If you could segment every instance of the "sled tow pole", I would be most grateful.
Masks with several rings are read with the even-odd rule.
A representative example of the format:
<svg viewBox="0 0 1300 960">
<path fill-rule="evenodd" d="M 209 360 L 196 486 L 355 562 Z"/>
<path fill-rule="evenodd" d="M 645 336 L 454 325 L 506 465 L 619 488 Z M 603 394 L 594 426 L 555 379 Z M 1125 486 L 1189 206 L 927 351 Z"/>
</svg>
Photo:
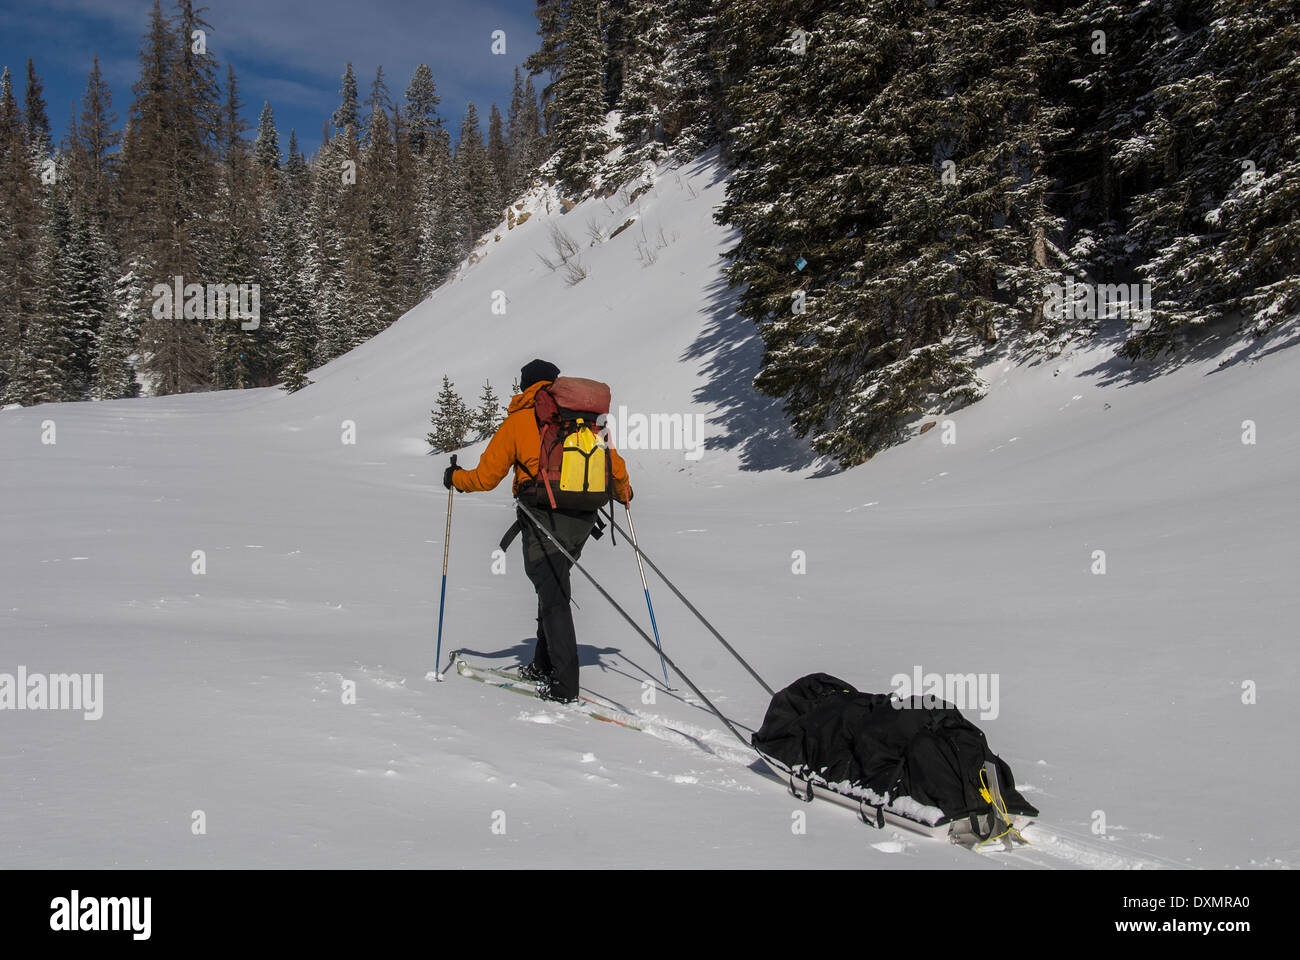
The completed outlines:
<svg viewBox="0 0 1300 960">
<path fill-rule="evenodd" d="M 518 501 L 519 508 L 530 521 L 573 566 L 578 569 L 606 600 L 615 608 L 642 639 L 658 651 L 656 643 L 627 612 L 558 540 L 537 516 L 532 508 Z M 712 702 L 681 670 L 668 656 L 659 651 L 664 660 L 682 679 L 690 689 L 724 724 L 727 728 L 746 748 L 753 749 L 749 741 L 744 738 L 733 723 Z"/>
<path fill-rule="evenodd" d="M 742 657 L 698 610 L 639 547 L 634 536 L 630 536 L 614 521 L 612 510 L 607 517 L 617 532 L 622 533 L 630 543 L 638 558 L 638 564 L 642 559 L 678 598 L 704 625 L 730 654 L 739 662 L 770 696 L 774 696 L 774 691 L 747 661 Z M 629 526 L 631 521 L 629 511 Z"/>
</svg>

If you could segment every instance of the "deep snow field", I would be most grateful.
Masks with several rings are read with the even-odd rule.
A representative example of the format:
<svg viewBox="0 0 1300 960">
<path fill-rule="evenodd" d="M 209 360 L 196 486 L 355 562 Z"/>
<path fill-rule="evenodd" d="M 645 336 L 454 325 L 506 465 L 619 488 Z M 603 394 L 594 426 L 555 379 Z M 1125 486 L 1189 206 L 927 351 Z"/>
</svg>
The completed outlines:
<svg viewBox="0 0 1300 960">
<path fill-rule="evenodd" d="M 4 410 L 0 426 L 0 671 L 103 673 L 103 718 L 66 711 L 0 711 L 0 867 L 835 867 L 1116 868 L 1296 866 L 1300 858 L 1295 820 L 1300 546 L 1300 349 L 1274 349 L 1288 338 L 1228 346 L 1156 378 L 1113 359 L 1113 338 L 1046 360 L 988 357 L 989 396 L 938 427 L 845 473 L 826 469 L 786 429 L 778 406 L 751 390 L 760 345 L 720 279 L 729 233 L 711 221 L 725 185 L 720 166 L 710 160 L 662 174 L 643 196 L 590 199 L 566 214 L 543 192 L 526 201 L 527 222 L 489 237 L 458 275 L 377 338 L 312 374 L 315 384 L 292 396 L 274 389 Z M 658 658 L 575 571 L 576 616 L 586 688 L 693 732 L 703 745 L 626 730 L 455 676 L 432 682 L 446 495 L 423 435 L 444 372 L 472 403 L 486 377 L 503 396 L 523 363 L 537 355 L 613 385 L 615 409 L 705 416 L 708 444 L 697 460 L 679 450 L 627 449 L 640 544 L 775 688 L 819 670 L 879 692 L 900 672 L 979 673 L 999 678 L 997 717 L 977 720 L 1042 815 L 1018 852 L 979 854 L 891 827 L 876 833 L 833 804 L 803 805 L 747 767 L 754 759 L 682 688 L 642 704 L 643 683 L 660 676 Z M 455 499 L 443 656 L 462 647 L 478 661 L 511 664 L 530 655 L 535 604 L 515 542 L 501 576 L 491 556 L 512 515 L 508 486 Z M 663 587 L 650 583 L 665 649 L 733 719 L 759 725 L 767 696 Z M 607 538 L 587 545 L 583 561 L 648 626 L 633 553 Z M 581 241 L 587 278 L 573 287 L 539 261 L 554 222 Z M 1243 444 L 1243 420 L 1255 421 L 1258 442 Z M 593 220 L 606 239 L 588 247 Z M 460 453 L 472 466 L 483 442 Z"/>
</svg>

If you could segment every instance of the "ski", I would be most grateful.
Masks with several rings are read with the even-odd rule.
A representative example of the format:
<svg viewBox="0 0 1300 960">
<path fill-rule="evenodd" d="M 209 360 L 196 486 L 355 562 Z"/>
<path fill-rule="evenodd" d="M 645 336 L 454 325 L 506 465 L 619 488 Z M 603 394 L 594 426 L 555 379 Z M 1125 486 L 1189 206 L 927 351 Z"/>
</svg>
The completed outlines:
<svg viewBox="0 0 1300 960">
<path fill-rule="evenodd" d="M 461 676 L 501 689 L 540 700 L 536 685 L 497 669 L 470 665 L 457 650 L 451 657 L 457 671 Z M 576 703 L 562 704 L 552 701 L 540 701 L 582 713 L 600 721 L 640 731 L 644 730 L 634 716 L 583 694 Z"/>
</svg>

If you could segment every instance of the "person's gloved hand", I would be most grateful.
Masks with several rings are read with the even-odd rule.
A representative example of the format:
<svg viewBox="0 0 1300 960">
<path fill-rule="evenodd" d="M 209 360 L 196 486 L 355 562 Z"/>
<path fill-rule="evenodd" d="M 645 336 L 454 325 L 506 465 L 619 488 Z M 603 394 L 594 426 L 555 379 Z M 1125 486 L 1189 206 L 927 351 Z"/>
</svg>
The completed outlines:
<svg viewBox="0 0 1300 960">
<path fill-rule="evenodd" d="M 445 488 L 449 490 L 452 489 L 452 477 L 457 468 L 454 463 L 446 468 L 443 477 L 443 484 Z"/>
</svg>

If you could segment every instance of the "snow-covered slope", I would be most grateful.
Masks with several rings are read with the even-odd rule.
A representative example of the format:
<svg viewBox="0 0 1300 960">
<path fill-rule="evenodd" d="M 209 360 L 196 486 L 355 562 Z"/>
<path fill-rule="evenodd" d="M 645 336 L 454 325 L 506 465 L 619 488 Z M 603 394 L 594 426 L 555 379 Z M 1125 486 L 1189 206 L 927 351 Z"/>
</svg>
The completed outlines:
<svg viewBox="0 0 1300 960">
<path fill-rule="evenodd" d="M 711 220 L 725 184 L 720 166 L 708 160 L 661 176 L 645 194 L 589 200 L 567 213 L 540 192 L 525 201 L 526 222 L 488 237 L 458 276 L 377 338 L 313 374 L 314 385 L 293 396 L 272 390 L 11 410 L 0 414 L 0 671 L 104 673 L 103 718 L 51 711 L 0 712 L 6 791 L 0 804 L 1 866 L 1106 866 L 1294 865 L 1300 855 L 1288 804 L 1300 777 L 1293 766 L 1296 596 L 1299 350 L 1262 351 L 1221 367 L 1215 356 L 1153 380 L 1128 378 L 1103 343 L 1043 364 L 989 363 L 990 397 L 854 471 L 828 476 L 750 386 L 759 351 L 748 325 L 733 315 L 719 260 L 731 237 Z M 709 714 L 678 691 L 641 703 L 659 659 L 579 577 L 575 597 L 585 686 L 692 733 L 702 744 L 626 731 L 458 678 L 430 683 L 446 499 L 439 482 L 445 458 L 427 455 L 428 412 L 444 372 L 472 400 L 485 377 L 504 393 L 521 364 L 537 355 L 614 385 L 616 410 L 706 416 L 709 444 L 698 461 L 677 450 L 627 450 L 642 545 L 775 687 L 819 669 L 874 691 L 913 671 L 997 675 L 998 716 L 979 721 L 1044 816 L 1014 856 L 982 856 L 892 830 L 874 834 L 838 807 L 799 804 L 747 768 L 748 757 Z M 444 645 L 508 664 L 529 654 L 535 604 L 514 549 L 501 576 L 491 555 L 512 514 L 506 488 L 456 499 Z M 655 612 L 669 653 L 737 721 L 756 727 L 767 697 L 662 587 Z M 646 618 L 631 552 L 602 540 L 583 556 L 636 617 Z M 543 265 L 554 224 L 579 241 L 586 278 L 574 286 Z M 1243 420 L 1256 422 L 1258 443 L 1241 443 Z"/>
</svg>

